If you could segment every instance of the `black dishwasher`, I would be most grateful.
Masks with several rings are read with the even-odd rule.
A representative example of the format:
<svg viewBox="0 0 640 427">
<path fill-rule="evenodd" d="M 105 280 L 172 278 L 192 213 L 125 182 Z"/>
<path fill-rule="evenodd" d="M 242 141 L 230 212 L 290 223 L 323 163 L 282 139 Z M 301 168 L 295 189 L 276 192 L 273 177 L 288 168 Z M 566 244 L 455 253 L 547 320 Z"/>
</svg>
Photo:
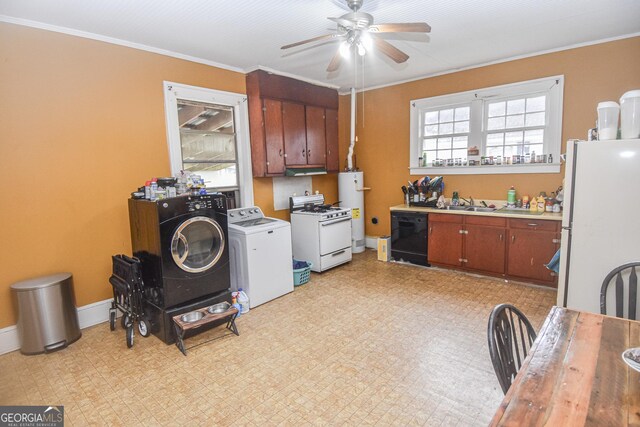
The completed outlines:
<svg viewBox="0 0 640 427">
<path fill-rule="evenodd" d="M 430 266 L 427 262 L 427 232 L 428 216 L 426 213 L 414 212 L 391 211 L 391 259 L 398 261 L 404 261 L 425 266 Z"/>
</svg>

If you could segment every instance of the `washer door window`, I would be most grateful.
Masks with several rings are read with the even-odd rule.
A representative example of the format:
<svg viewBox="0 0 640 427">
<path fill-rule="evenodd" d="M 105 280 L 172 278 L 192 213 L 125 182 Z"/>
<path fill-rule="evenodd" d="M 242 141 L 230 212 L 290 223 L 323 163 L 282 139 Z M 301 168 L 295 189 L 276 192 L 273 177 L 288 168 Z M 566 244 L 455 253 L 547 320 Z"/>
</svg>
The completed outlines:
<svg viewBox="0 0 640 427">
<path fill-rule="evenodd" d="M 225 245 L 225 240 L 223 231 L 219 224 L 210 218 L 204 217 L 194 217 L 184 222 L 178 227 L 173 236 L 171 243 L 171 251 L 173 259 L 179 268 L 187 272 L 196 273 L 205 271 L 215 265 L 222 255 Z"/>
</svg>

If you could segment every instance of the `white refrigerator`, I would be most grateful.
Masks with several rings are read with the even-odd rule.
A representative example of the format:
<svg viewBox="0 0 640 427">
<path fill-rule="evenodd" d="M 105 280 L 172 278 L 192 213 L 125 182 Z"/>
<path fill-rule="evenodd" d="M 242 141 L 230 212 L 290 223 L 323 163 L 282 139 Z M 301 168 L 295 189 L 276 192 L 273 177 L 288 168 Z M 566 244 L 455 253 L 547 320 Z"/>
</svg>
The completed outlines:
<svg viewBox="0 0 640 427">
<path fill-rule="evenodd" d="M 592 141 L 569 141 L 567 145 L 565 176 L 564 186 L 565 190 L 557 305 L 579 310 L 600 313 L 600 293 L 603 280 L 610 271 L 623 264 L 634 261 L 640 261 L 640 139 L 628 140 Z M 613 313 L 613 298 L 607 297 L 607 313 Z"/>
</svg>

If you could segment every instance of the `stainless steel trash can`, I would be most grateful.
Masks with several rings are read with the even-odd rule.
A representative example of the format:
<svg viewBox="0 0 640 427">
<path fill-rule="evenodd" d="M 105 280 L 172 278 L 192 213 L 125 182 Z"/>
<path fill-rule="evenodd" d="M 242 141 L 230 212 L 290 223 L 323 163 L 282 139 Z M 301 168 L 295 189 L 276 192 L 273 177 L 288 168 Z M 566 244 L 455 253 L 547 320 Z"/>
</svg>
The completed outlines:
<svg viewBox="0 0 640 427">
<path fill-rule="evenodd" d="M 36 354 L 58 350 L 63 348 L 79 339 L 81 334 L 73 289 L 72 275 L 68 273 L 60 273 L 53 275 L 31 279 L 13 284 L 11 288 L 17 299 L 18 313 L 18 319 L 17 326 L 21 343 L 20 351 L 24 354 Z"/>
</svg>

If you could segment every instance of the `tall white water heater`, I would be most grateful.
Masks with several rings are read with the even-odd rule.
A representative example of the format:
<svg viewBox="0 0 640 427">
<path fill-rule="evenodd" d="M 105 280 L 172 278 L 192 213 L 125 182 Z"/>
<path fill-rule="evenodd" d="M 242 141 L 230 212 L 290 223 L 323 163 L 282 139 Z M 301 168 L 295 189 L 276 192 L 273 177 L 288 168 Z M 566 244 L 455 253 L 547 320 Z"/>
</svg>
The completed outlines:
<svg viewBox="0 0 640 427">
<path fill-rule="evenodd" d="M 339 194 L 340 206 L 351 208 L 352 216 L 352 253 L 362 253 L 365 249 L 365 234 L 364 211 L 364 192 L 363 171 L 357 171 L 353 172 L 340 172 L 338 181 L 339 187 Z"/>
</svg>

